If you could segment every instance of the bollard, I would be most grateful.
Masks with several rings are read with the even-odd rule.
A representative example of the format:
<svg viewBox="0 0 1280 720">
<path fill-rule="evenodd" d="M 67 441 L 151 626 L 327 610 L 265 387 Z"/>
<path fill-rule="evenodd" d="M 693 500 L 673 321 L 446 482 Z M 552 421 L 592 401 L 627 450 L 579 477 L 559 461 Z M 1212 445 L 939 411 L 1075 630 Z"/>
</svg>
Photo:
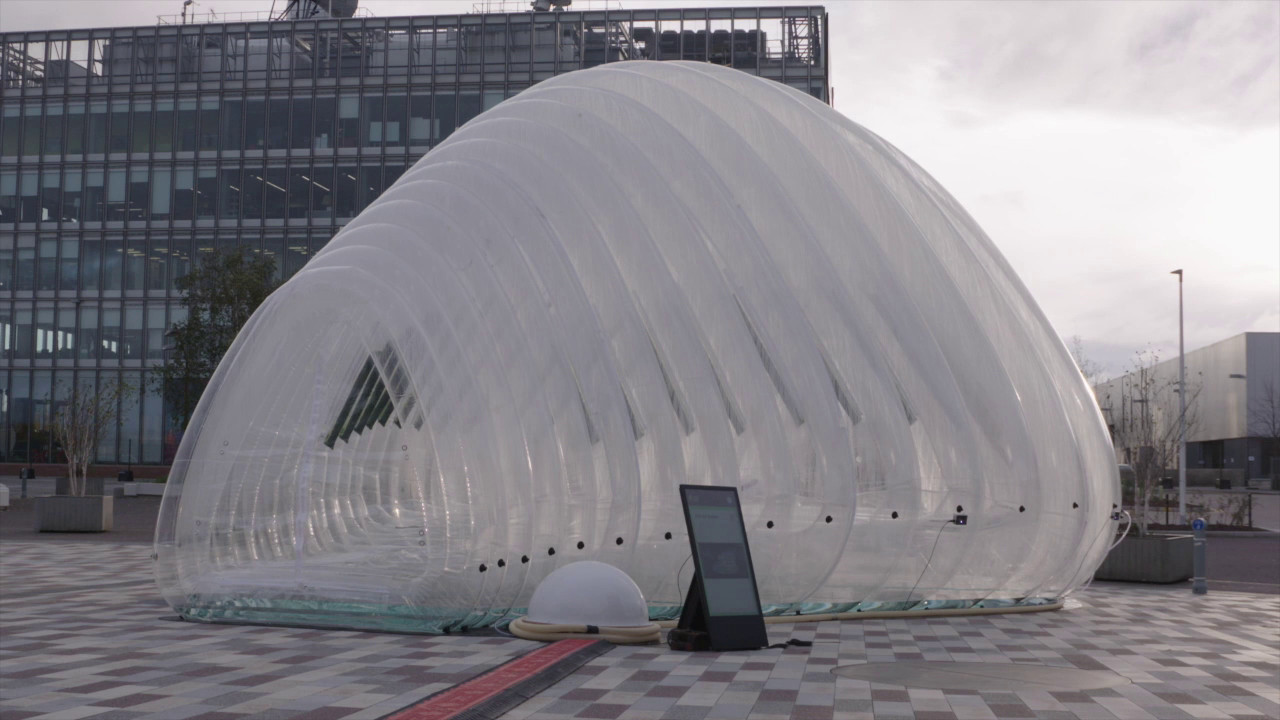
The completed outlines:
<svg viewBox="0 0 1280 720">
<path fill-rule="evenodd" d="M 1207 594 L 1207 584 L 1205 575 L 1206 569 L 1206 550 L 1205 545 L 1206 541 L 1205 522 L 1204 518 L 1197 518 L 1192 522 L 1193 536 L 1193 593 L 1199 595 Z"/>
</svg>

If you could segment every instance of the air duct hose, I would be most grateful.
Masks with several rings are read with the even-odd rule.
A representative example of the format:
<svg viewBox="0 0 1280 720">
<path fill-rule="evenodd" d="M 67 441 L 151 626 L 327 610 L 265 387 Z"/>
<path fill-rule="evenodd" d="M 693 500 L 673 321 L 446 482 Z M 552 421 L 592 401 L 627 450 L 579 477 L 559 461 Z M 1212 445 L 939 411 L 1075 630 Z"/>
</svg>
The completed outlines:
<svg viewBox="0 0 1280 720">
<path fill-rule="evenodd" d="M 542 623 L 530 621 L 527 617 L 520 617 L 510 623 L 509 630 L 516 636 L 524 639 L 549 642 L 570 638 L 599 638 L 615 644 L 645 644 L 656 643 L 661 640 L 661 627 L 655 623 L 636 627 L 604 626 Z"/>
</svg>

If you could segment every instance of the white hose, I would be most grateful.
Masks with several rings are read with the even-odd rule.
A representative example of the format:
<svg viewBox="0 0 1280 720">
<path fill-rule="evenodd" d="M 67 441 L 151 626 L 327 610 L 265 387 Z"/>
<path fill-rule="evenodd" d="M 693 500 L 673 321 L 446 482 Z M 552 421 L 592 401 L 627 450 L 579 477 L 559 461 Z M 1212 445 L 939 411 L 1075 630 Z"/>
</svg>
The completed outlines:
<svg viewBox="0 0 1280 720">
<path fill-rule="evenodd" d="M 644 644 L 661 642 L 661 627 L 653 623 L 644 626 L 630 627 L 549 624 L 531 621 L 526 617 L 520 617 L 510 623 L 509 629 L 516 636 L 525 639 L 550 642 L 570 638 L 600 638 L 615 644 Z"/>
</svg>

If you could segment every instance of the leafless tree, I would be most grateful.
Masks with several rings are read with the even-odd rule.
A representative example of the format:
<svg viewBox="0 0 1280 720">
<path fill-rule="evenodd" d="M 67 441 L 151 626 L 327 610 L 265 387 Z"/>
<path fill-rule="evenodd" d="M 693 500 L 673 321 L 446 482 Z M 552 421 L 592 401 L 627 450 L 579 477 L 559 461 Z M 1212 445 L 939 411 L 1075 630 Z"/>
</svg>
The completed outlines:
<svg viewBox="0 0 1280 720">
<path fill-rule="evenodd" d="M 1110 407 L 1114 444 L 1134 471 L 1134 486 L 1133 501 L 1141 534 L 1146 534 L 1150 502 L 1166 469 L 1176 466 L 1180 446 L 1178 415 L 1179 409 L 1177 376 L 1165 377 L 1156 369 L 1160 359 L 1155 352 L 1145 351 L 1136 354 L 1130 371 L 1121 383 L 1120 397 L 1105 397 L 1104 405 Z M 1196 424 L 1199 385 L 1188 382 L 1185 427 L 1189 436 Z"/>
<path fill-rule="evenodd" d="M 1095 389 L 1102 379 L 1103 369 L 1101 365 L 1087 356 L 1083 346 L 1083 339 L 1078 335 L 1074 335 L 1066 342 L 1070 354 L 1091 389 Z"/>
<path fill-rule="evenodd" d="M 1247 434 L 1260 436 L 1264 440 L 1262 450 L 1263 454 L 1270 457 L 1272 478 L 1280 473 L 1276 458 L 1280 455 L 1280 389 L 1274 381 L 1266 380 L 1263 385 L 1260 399 L 1249 409 Z"/>
<path fill-rule="evenodd" d="M 109 428 L 114 425 L 119 413 L 120 400 L 132 390 L 127 383 L 108 381 L 94 391 L 89 387 L 75 387 L 69 394 L 69 399 L 59 402 L 51 421 L 52 434 L 64 451 L 68 465 L 69 491 L 72 496 L 83 496 L 88 468 L 96 453 L 99 444 Z"/>
</svg>

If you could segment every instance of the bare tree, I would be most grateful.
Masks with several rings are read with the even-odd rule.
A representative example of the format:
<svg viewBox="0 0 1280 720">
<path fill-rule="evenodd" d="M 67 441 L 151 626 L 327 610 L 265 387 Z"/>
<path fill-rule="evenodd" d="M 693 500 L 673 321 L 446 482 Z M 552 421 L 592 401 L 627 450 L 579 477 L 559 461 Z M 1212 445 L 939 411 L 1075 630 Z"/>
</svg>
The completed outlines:
<svg viewBox="0 0 1280 720">
<path fill-rule="evenodd" d="M 68 465 L 69 491 L 72 496 L 84 496 L 88 468 L 106 431 L 114 425 L 119 413 L 120 400 L 132 390 L 128 384 L 116 381 L 108 381 L 94 392 L 88 387 L 74 387 L 67 401 L 60 402 L 53 415 L 51 427 L 53 436 L 63 449 Z"/>
<path fill-rule="evenodd" d="M 1263 385 L 1260 399 L 1249 409 L 1247 435 L 1259 435 L 1263 440 L 1262 451 L 1265 457 L 1269 457 L 1271 476 L 1274 478 L 1280 475 L 1277 459 L 1280 454 L 1280 389 L 1274 381 L 1266 380 Z"/>
<path fill-rule="evenodd" d="M 1150 351 L 1137 353 L 1130 371 L 1120 382 L 1119 397 L 1106 396 L 1104 404 L 1110 409 L 1114 445 L 1134 471 L 1133 501 L 1141 534 L 1146 534 L 1151 498 L 1166 470 L 1175 467 L 1179 455 L 1178 384 L 1176 374 L 1165 378 L 1157 369 L 1159 355 Z M 1199 387 L 1187 387 L 1186 418 L 1186 431 L 1189 436 L 1196 423 Z"/>
<path fill-rule="evenodd" d="M 1091 389 L 1095 389 L 1102 379 L 1103 369 L 1101 365 L 1087 356 L 1083 346 L 1083 339 L 1078 335 L 1074 335 L 1067 342 L 1067 347 L 1072 358 Z"/>
</svg>

